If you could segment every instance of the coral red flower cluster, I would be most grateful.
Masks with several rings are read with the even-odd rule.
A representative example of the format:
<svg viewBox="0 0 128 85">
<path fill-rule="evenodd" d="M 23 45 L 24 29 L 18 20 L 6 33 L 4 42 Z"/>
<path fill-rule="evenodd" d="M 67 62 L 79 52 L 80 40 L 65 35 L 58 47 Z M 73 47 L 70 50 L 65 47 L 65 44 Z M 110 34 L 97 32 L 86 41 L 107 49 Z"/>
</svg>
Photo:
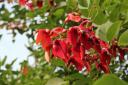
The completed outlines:
<svg viewBox="0 0 128 85">
<path fill-rule="evenodd" d="M 35 9 L 34 8 L 34 7 L 33 3 L 28 0 L 19 0 L 19 4 L 22 6 L 26 6 L 27 7 L 31 10 Z M 37 3 L 38 8 L 42 8 L 43 4 L 43 0 L 37 0 L 36 5 Z"/>
<path fill-rule="evenodd" d="M 79 25 L 77 26 L 70 27 L 69 29 L 65 29 L 62 27 L 57 27 L 51 30 L 47 29 L 42 29 L 38 30 L 37 38 L 36 39 L 36 44 L 41 43 L 43 48 L 45 52 L 45 57 L 46 61 L 50 62 L 50 55 L 51 53 L 53 57 L 56 57 L 62 60 L 68 65 L 73 66 L 76 70 L 81 71 L 84 67 L 89 73 L 91 70 L 91 66 L 94 65 L 95 65 L 98 70 L 101 71 L 101 70 L 105 72 L 105 73 L 109 73 L 110 72 L 109 65 L 111 60 L 113 56 L 116 57 L 118 52 L 119 55 L 120 53 L 120 59 L 123 60 L 125 51 L 118 46 L 115 42 L 114 40 L 110 46 L 110 44 L 98 38 L 95 34 L 94 27 L 92 24 L 92 22 L 87 19 L 83 18 L 82 18 L 78 15 L 74 13 L 70 13 L 65 20 L 65 23 L 67 23 L 71 21 L 74 22 L 79 23 Z"/>
<path fill-rule="evenodd" d="M 34 8 L 34 5 L 35 3 L 38 8 L 42 8 L 44 3 L 44 0 L 36 0 L 36 4 L 34 1 L 32 4 L 32 0 L 19 0 L 19 4 L 22 6 L 26 6 L 27 7 L 31 10 L 35 9 Z M 54 0 L 48 0 L 48 4 L 51 6 L 55 5 L 54 4 Z"/>
</svg>

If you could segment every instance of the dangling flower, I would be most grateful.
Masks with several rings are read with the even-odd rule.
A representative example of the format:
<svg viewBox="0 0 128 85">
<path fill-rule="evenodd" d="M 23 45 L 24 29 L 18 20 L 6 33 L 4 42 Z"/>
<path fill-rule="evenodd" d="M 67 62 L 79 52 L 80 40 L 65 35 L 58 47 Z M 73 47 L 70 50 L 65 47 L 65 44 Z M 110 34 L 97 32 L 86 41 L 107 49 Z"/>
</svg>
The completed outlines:
<svg viewBox="0 0 128 85">
<path fill-rule="evenodd" d="M 49 34 L 49 30 L 47 29 L 45 30 L 41 29 L 43 30 L 38 30 L 37 39 L 36 37 L 36 42 L 37 44 L 40 43 L 42 44 L 42 48 L 44 49 L 45 53 L 45 58 L 48 63 L 50 60 L 50 50 L 52 46 L 52 41 Z"/>
</svg>

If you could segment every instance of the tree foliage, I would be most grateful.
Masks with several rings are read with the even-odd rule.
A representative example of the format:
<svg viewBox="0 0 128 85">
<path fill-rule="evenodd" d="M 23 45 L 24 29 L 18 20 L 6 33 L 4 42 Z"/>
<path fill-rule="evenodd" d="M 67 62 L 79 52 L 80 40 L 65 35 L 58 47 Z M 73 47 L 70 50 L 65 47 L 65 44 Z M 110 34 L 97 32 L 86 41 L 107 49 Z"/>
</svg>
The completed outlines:
<svg viewBox="0 0 128 85">
<path fill-rule="evenodd" d="M 27 36 L 30 43 L 27 47 L 33 57 L 35 58 L 36 62 L 34 67 L 30 66 L 27 61 L 23 61 L 21 64 L 21 69 L 17 71 L 12 71 L 12 67 L 16 60 L 12 61 L 13 62 L 9 64 L 5 64 L 6 60 L 6 56 L 3 60 L 0 60 L 0 79 L 0 85 L 52 85 L 50 84 L 60 85 L 106 85 L 108 82 L 112 84 L 116 84 L 127 85 L 124 81 L 128 82 L 128 64 L 126 63 L 128 56 L 128 4 L 128 0 L 21 0 L 17 1 L 13 0 L 6 0 L 8 1 L 1 0 L 0 3 L 0 29 L 6 28 L 8 30 L 12 30 L 13 37 L 14 39 L 17 34 L 16 33 L 17 30 L 20 34 L 22 34 L 26 33 L 26 37 Z M 109 43 L 111 47 L 112 46 L 118 45 L 119 48 L 124 50 L 125 54 L 125 58 L 121 61 L 117 58 L 119 58 L 119 53 L 123 53 L 118 51 L 117 56 L 116 54 L 117 59 L 112 59 L 109 66 L 110 68 L 110 73 L 112 74 L 107 74 L 107 76 L 101 71 L 102 72 L 97 71 L 94 65 L 92 65 L 91 72 L 87 73 L 83 71 L 79 71 L 79 72 L 71 66 L 66 66 L 64 62 L 60 59 L 56 58 L 52 58 L 49 63 L 45 61 L 45 57 L 44 56 L 47 49 L 42 49 L 40 45 L 37 50 L 36 48 L 35 50 L 35 39 L 36 33 L 40 30 L 38 29 L 45 30 L 43 29 L 53 30 L 57 28 L 55 27 L 62 27 L 67 30 L 69 30 L 69 27 L 76 26 L 80 25 L 79 24 L 75 22 L 71 22 L 67 23 L 64 22 L 66 17 L 69 13 L 73 13 L 84 19 L 88 19 L 95 26 L 94 31 L 96 35 L 95 36 L 106 43 Z M 9 5 L 13 5 L 11 9 L 7 9 L 8 4 Z M 5 66 L 5 70 L 1 68 L 3 66 Z M 1 33 L 0 35 L 0 39 L 2 37 Z M 39 39 L 37 43 L 41 41 Z M 47 39 L 45 36 L 44 40 Z M 48 42 L 47 41 L 46 46 Z"/>
</svg>

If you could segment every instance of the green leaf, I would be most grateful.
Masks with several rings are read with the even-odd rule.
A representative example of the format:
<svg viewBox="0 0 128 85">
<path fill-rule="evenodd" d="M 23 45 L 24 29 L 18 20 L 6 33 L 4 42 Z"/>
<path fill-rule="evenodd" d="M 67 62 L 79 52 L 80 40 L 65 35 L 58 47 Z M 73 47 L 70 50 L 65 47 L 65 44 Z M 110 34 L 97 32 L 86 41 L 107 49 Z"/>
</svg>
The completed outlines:
<svg viewBox="0 0 128 85">
<path fill-rule="evenodd" d="M 100 79 L 96 81 L 93 85 L 109 85 L 107 84 L 112 85 L 128 85 L 127 83 L 122 80 L 121 80 L 116 76 L 112 74 L 107 74 L 105 75 Z"/>
<path fill-rule="evenodd" d="M 96 15 L 96 12 L 94 12 L 96 16 L 94 19 L 93 22 L 99 25 L 100 25 L 106 22 L 107 21 L 107 17 L 102 11 L 98 11 L 98 14 Z M 94 14 L 93 13 L 93 15 L 94 15 Z"/>
<path fill-rule="evenodd" d="M 26 16 L 31 18 L 35 17 L 35 16 L 34 12 L 30 11 L 26 13 Z"/>
<path fill-rule="evenodd" d="M 10 64 L 11 66 L 15 63 L 17 59 L 14 59 Z"/>
<path fill-rule="evenodd" d="M 45 85 L 52 85 L 50 84 L 55 85 L 64 85 L 66 83 L 63 79 L 59 78 L 53 78 L 49 80 L 48 81 Z"/>
<path fill-rule="evenodd" d="M 7 56 L 5 56 L 3 60 L 1 62 L 1 66 L 4 65 L 7 59 Z"/>
<path fill-rule="evenodd" d="M 119 38 L 118 45 L 124 46 L 128 45 L 128 30 L 127 30 L 122 34 L 121 35 Z"/>
<path fill-rule="evenodd" d="M 67 6 L 67 8 L 73 10 L 73 11 L 76 10 L 77 6 L 77 0 L 66 0 Z"/>
<path fill-rule="evenodd" d="M 85 7 L 89 7 L 90 1 L 91 0 L 78 0 L 79 5 Z"/>
<path fill-rule="evenodd" d="M 112 7 L 115 7 L 111 9 L 113 9 L 110 14 L 109 17 L 110 21 L 114 22 L 119 19 L 120 12 L 121 10 L 120 11 L 120 7 L 121 6 L 117 5 Z"/>
<path fill-rule="evenodd" d="M 65 77 L 65 80 L 73 81 L 73 85 L 92 85 L 92 81 L 93 82 L 91 78 L 87 77 L 86 77 L 82 74 L 78 73 L 74 73 Z"/>
<path fill-rule="evenodd" d="M 65 64 L 62 60 L 58 59 L 52 59 L 52 61 L 51 61 L 53 65 L 58 66 L 65 66 Z"/>
<path fill-rule="evenodd" d="M 64 9 L 58 9 L 54 12 L 53 16 L 54 15 L 59 18 L 64 14 Z"/>
<path fill-rule="evenodd" d="M 119 32 L 121 24 L 121 21 L 116 21 L 116 22 L 112 24 L 110 28 L 108 29 L 107 33 L 107 37 L 108 41 L 110 41 L 114 38 L 116 38 Z"/>
<path fill-rule="evenodd" d="M 85 79 L 85 76 L 84 78 L 83 74 L 78 73 L 74 73 L 65 77 L 66 80 L 74 80 Z"/>
<path fill-rule="evenodd" d="M 105 41 L 108 41 L 106 35 L 107 35 L 107 31 L 112 24 L 110 21 L 107 21 L 107 22 L 101 25 L 99 25 L 97 30 L 96 31 L 96 35 L 101 39 Z"/>
</svg>

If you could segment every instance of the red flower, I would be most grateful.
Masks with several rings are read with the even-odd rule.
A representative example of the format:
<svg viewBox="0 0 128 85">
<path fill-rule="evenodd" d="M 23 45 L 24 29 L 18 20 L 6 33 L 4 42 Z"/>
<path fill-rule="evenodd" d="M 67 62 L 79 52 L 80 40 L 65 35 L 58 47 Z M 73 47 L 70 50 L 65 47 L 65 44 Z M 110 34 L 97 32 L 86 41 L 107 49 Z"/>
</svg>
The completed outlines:
<svg viewBox="0 0 128 85">
<path fill-rule="evenodd" d="M 45 51 L 45 59 L 48 63 L 50 60 L 50 50 L 52 46 L 52 42 L 49 35 L 49 30 L 45 29 L 47 30 L 40 29 L 42 30 L 38 30 L 37 39 L 36 37 L 36 42 L 37 44 L 40 43 L 42 44 L 42 47 Z"/>
<path fill-rule="evenodd" d="M 106 73 L 110 73 L 110 70 L 107 64 L 101 63 L 99 64 L 99 68 L 105 72 Z"/>
<path fill-rule="evenodd" d="M 64 62 L 68 63 L 69 58 L 68 55 L 68 50 L 67 45 L 64 40 L 55 40 L 53 44 L 52 51 L 52 52 L 54 56 L 59 58 L 63 60 Z"/>
<path fill-rule="evenodd" d="M 110 47 L 109 44 L 102 40 L 100 40 L 100 44 L 102 48 L 109 48 Z"/>
<path fill-rule="evenodd" d="M 77 43 L 76 45 L 71 48 L 72 52 L 72 55 L 79 56 L 80 58 L 80 43 Z"/>
<path fill-rule="evenodd" d="M 70 28 L 69 29 L 69 30 L 67 34 L 67 39 L 69 42 L 70 43 L 74 46 L 76 46 L 76 44 L 77 44 L 79 40 L 78 27 L 72 27 Z"/>
<path fill-rule="evenodd" d="M 120 56 L 120 60 L 123 61 L 124 59 L 125 51 L 120 48 L 117 50 L 119 50 Z"/>
<path fill-rule="evenodd" d="M 109 50 L 109 52 L 110 52 L 112 56 L 116 57 L 117 49 L 118 47 L 116 45 L 112 45 Z"/>
<path fill-rule="evenodd" d="M 66 23 L 70 21 L 79 22 L 80 22 L 82 18 L 78 15 L 77 15 L 74 13 L 69 13 L 66 18 L 64 22 Z"/>
<path fill-rule="evenodd" d="M 25 76 L 27 76 L 29 70 L 27 65 L 25 65 L 21 67 L 21 73 Z"/>
<path fill-rule="evenodd" d="M 82 22 L 79 26 L 81 30 L 87 30 L 88 27 L 87 24 L 92 23 L 87 19 L 86 19 L 83 21 Z M 91 27 L 93 26 L 91 25 L 92 26 L 88 29 L 93 29 Z"/>
<path fill-rule="evenodd" d="M 82 60 L 84 59 L 85 55 L 85 48 L 82 44 L 80 47 L 80 56 Z"/>
<path fill-rule="evenodd" d="M 43 4 L 43 0 L 37 0 L 37 4 L 38 8 L 42 8 Z"/>
<path fill-rule="evenodd" d="M 66 29 L 65 29 L 61 27 L 58 27 L 54 28 L 52 31 L 51 29 L 50 36 L 52 38 L 56 37 L 62 33 L 66 32 Z"/>
<path fill-rule="evenodd" d="M 48 2 L 50 6 L 54 6 L 54 0 L 48 0 Z"/>
<path fill-rule="evenodd" d="M 27 2 L 26 5 L 27 6 L 29 10 L 34 11 L 34 7 L 32 2 Z"/>
<path fill-rule="evenodd" d="M 124 60 L 125 50 L 126 52 L 127 48 L 123 49 L 121 48 L 117 45 L 117 41 L 114 40 L 114 44 L 113 42 L 111 47 L 108 43 L 96 37 L 94 29 L 93 29 L 94 27 L 91 22 L 87 19 L 84 19 L 82 18 L 78 15 L 74 13 L 69 13 L 65 21 L 66 22 L 72 21 L 77 22 L 81 22 L 79 26 L 73 26 L 66 30 L 65 29 L 61 27 L 57 27 L 50 31 L 48 30 L 39 30 L 38 33 L 36 41 L 37 44 L 40 43 L 42 44 L 42 47 L 45 51 L 45 58 L 49 63 L 50 57 L 50 49 L 52 52 L 53 56 L 59 58 L 65 62 L 68 66 L 68 64 L 73 66 L 79 71 L 81 71 L 85 66 L 88 73 L 89 71 L 90 73 L 92 64 L 95 64 L 97 69 L 103 70 L 105 73 L 109 73 L 110 72 L 109 65 L 112 57 L 110 56 L 116 56 L 117 52 L 121 53 L 120 54 L 120 60 Z"/>
<path fill-rule="evenodd" d="M 69 61 L 69 63 L 72 63 L 70 64 L 75 65 L 76 69 L 79 71 L 81 71 L 84 66 L 84 64 L 80 57 L 81 56 L 74 56 L 76 55 L 72 56 L 71 57 Z"/>
<path fill-rule="evenodd" d="M 100 40 L 98 38 L 94 37 L 93 40 L 94 44 L 93 48 L 99 53 L 101 52 L 101 48 L 102 48 L 100 44 Z"/>
<path fill-rule="evenodd" d="M 38 36 L 37 34 L 36 42 L 37 44 L 40 43 L 42 44 L 42 47 L 45 51 L 50 50 L 52 43 L 49 33 L 49 30 L 45 29 L 47 30 L 40 29 L 42 30 L 38 30 Z"/>
<path fill-rule="evenodd" d="M 111 58 L 108 50 L 104 48 L 101 50 L 101 55 L 100 59 L 101 63 L 108 64 L 109 66 L 111 59 Z"/>
<path fill-rule="evenodd" d="M 85 61 L 84 64 L 88 72 L 92 71 L 91 70 L 91 67 L 89 62 L 87 61 Z"/>
<path fill-rule="evenodd" d="M 23 6 L 26 4 L 27 0 L 19 0 L 19 4 Z"/>
</svg>

